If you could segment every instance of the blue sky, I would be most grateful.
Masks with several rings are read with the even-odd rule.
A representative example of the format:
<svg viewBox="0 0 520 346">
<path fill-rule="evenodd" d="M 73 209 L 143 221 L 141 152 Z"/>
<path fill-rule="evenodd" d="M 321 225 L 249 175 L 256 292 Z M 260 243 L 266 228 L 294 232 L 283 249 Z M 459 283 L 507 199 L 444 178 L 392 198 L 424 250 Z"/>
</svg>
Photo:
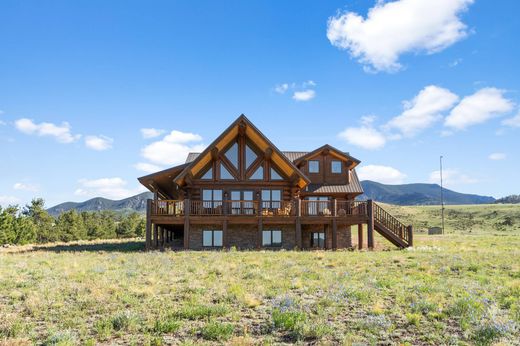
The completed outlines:
<svg viewBox="0 0 520 346">
<path fill-rule="evenodd" d="M 363 161 L 358 171 L 362 177 L 389 183 L 429 182 L 436 181 L 439 155 L 443 154 L 448 188 L 498 197 L 520 192 L 516 174 L 520 169 L 520 94 L 519 2 L 482 0 L 403 0 L 387 2 L 365 1 L 152 1 L 29 1 L 5 0 L 0 3 L 0 120 L 0 204 L 25 203 L 35 196 L 44 197 L 49 206 L 66 201 L 80 201 L 96 196 L 121 198 L 141 191 L 136 178 L 156 169 L 175 165 L 184 159 L 186 151 L 199 149 L 210 143 L 235 118 L 243 112 L 282 150 L 310 150 L 327 143 L 342 149 Z"/>
</svg>

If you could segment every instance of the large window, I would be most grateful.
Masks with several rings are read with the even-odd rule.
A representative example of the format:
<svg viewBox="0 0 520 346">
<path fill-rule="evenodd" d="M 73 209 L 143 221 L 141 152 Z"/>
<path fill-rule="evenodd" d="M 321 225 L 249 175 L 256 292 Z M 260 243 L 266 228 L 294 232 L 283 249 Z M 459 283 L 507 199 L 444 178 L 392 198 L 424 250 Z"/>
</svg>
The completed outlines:
<svg viewBox="0 0 520 346">
<path fill-rule="evenodd" d="M 238 169 L 238 143 L 235 142 L 226 152 L 225 155 L 228 160 L 234 165 L 234 167 Z"/>
<path fill-rule="evenodd" d="M 248 169 L 251 165 L 257 158 L 257 156 L 253 149 L 250 148 L 249 145 L 246 145 L 245 150 L 245 168 Z"/>
<path fill-rule="evenodd" d="M 311 247 L 316 248 L 324 248 L 325 246 L 325 233 L 323 232 L 312 232 L 311 235 Z"/>
<path fill-rule="evenodd" d="M 253 191 L 246 190 L 240 191 L 231 191 L 231 215 L 254 215 L 255 211 L 253 199 Z"/>
<path fill-rule="evenodd" d="M 262 195 L 261 193 L 262 201 L 262 207 L 264 210 L 273 209 L 277 209 L 281 208 L 282 194 L 281 190 L 269 190 L 265 189 L 267 190 L 262 190 Z"/>
<path fill-rule="evenodd" d="M 212 208 L 221 207 L 222 205 L 222 190 L 204 189 L 203 190 L 203 207 L 206 208 Z"/>
<path fill-rule="evenodd" d="M 223 234 L 222 230 L 203 230 L 203 247 L 222 247 L 223 245 Z"/>
<path fill-rule="evenodd" d="M 341 161 L 336 160 L 332 160 L 334 161 L 331 161 L 331 172 L 334 173 L 340 173 L 342 172 L 342 168 Z"/>
<path fill-rule="evenodd" d="M 264 230 L 262 233 L 262 246 L 267 247 L 281 247 L 282 245 L 282 234 L 281 230 Z"/>
<path fill-rule="evenodd" d="M 317 160 L 309 160 L 308 164 L 309 168 L 309 173 L 319 173 L 320 169 L 319 161 Z"/>
</svg>

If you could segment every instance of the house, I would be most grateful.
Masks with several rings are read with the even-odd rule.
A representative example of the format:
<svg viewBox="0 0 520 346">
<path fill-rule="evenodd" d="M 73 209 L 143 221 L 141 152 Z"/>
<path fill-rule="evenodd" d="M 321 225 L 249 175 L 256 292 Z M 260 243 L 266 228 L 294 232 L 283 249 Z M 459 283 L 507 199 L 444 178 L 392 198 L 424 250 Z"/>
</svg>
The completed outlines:
<svg viewBox="0 0 520 346">
<path fill-rule="evenodd" d="M 363 193 L 355 168 L 361 162 L 352 156 L 329 145 L 325 145 L 310 152 L 282 152 L 258 129 L 242 114 L 215 140 L 202 153 L 190 153 L 184 164 L 139 178 L 140 183 L 154 193 L 154 200 L 148 200 L 147 209 L 146 249 L 166 248 L 205 249 L 235 247 L 241 249 L 281 248 L 286 249 L 338 249 L 351 247 L 351 227 L 357 226 L 358 244 L 363 244 L 364 232 L 369 249 L 374 246 L 374 231 L 378 232 L 395 245 L 402 248 L 412 246 L 412 226 L 406 226 L 372 201 L 356 201 L 355 197 Z"/>
</svg>

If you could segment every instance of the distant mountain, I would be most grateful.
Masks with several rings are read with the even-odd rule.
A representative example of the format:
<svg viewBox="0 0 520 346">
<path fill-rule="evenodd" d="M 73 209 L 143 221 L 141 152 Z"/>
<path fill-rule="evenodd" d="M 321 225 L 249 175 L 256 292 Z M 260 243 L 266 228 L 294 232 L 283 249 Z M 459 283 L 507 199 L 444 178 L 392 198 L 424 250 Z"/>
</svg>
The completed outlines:
<svg viewBox="0 0 520 346">
<path fill-rule="evenodd" d="M 66 202 L 55 206 L 47 210 L 52 216 L 57 216 L 63 212 L 73 209 L 75 209 L 79 212 L 88 211 L 110 210 L 118 212 L 127 212 L 131 211 L 144 212 L 146 211 L 146 200 L 154 197 L 151 192 L 145 192 L 122 200 L 112 200 L 99 197 L 88 200 L 84 202 Z"/>
<path fill-rule="evenodd" d="M 440 186 L 437 184 L 425 184 L 421 183 L 396 185 L 387 185 L 367 180 L 360 182 L 365 192 L 359 199 L 371 199 L 386 203 L 401 205 L 431 205 L 440 204 Z M 452 205 L 457 204 L 481 204 L 494 203 L 495 199 L 493 197 L 459 193 L 448 189 L 444 189 L 444 203 Z"/>
<path fill-rule="evenodd" d="M 436 184 L 421 184 L 387 185 L 371 181 L 362 181 L 361 184 L 365 192 L 359 199 L 373 199 L 381 202 L 399 205 L 431 205 L 440 204 L 440 186 Z M 71 209 L 75 209 L 79 212 L 86 211 L 91 211 L 110 210 L 118 212 L 123 212 L 136 211 L 142 213 L 146 212 L 146 200 L 154 197 L 151 192 L 146 192 L 121 200 L 112 200 L 100 197 L 91 199 L 81 203 L 71 202 L 63 203 L 48 209 L 49 214 L 56 216 L 63 212 Z M 458 193 L 444 188 L 444 196 L 445 204 L 479 204 L 494 203 L 495 199 L 492 197 Z"/>
</svg>

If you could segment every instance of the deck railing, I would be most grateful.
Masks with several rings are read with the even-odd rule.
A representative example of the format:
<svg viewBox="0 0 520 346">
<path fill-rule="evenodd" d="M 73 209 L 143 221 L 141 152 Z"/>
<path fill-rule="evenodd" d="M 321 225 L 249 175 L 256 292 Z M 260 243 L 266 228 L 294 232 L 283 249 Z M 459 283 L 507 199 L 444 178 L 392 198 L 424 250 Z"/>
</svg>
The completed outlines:
<svg viewBox="0 0 520 346">
<path fill-rule="evenodd" d="M 297 201 L 271 201 L 243 200 L 211 201 L 191 200 L 185 211 L 185 201 L 179 200 L 159 200 L 156 202 L 152 200 L 151 207 L 151 214 L 158 216 L 169 216 L 182 217 L 186 214 L 193 216 L 220 216 L 224 215 L 233 216 L 260 216 L 264 217 L 281 216 L 297 216 Z M 332 200 L 324 201 L 317 201 L 301 200 L 300 207 L 300 215 L 308 217 L 316 216 L 339 217 L 353 215 L 367 215 L 367 204 L 363 201 L 336 201 Z"/>
<path fill-rule="evenodd" d="M 410 235 L 405 224 L 404 224 L 392 215 L 385 210 L 379 205 L 376 203 L 374 203 L 374 220 L 379 222 L 389 230 L 395 235 L 409 243 L 410 243 Z"/>
</svg>

